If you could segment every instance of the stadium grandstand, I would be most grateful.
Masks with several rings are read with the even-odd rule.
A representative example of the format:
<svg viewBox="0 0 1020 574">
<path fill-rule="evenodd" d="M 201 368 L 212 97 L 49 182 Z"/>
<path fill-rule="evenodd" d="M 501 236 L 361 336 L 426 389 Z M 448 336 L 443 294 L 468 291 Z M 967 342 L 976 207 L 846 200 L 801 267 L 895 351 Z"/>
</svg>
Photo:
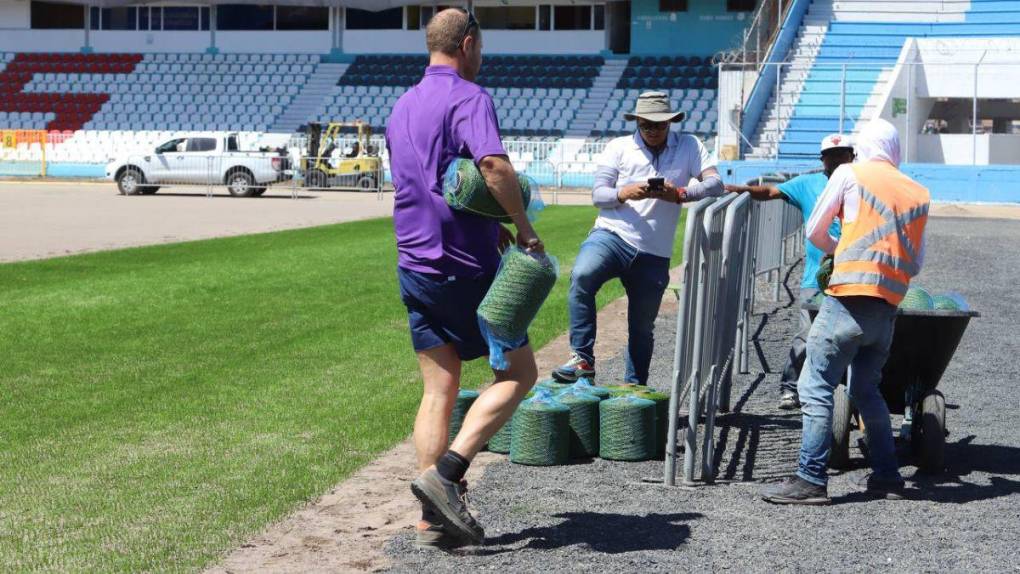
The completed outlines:
<svg viewBox="0 0 1020 574">
<path fill-rule="evenodd" d="M 594 0 L 478 0 L 449 3 L 473 9 L 485 31 L 485 59 L 479 81 L 494 97 L 501 127 L 516 166 L 568 181 L 572 172 L 590 173 L 601 144 L 633 129 L 622 117 L 643 90 L 663 90 L 686 116 L 677 129 L 701 136 L 737 178 L 814 161 L 818 142 L 827 133 L 852 133 L 873 116 L 892 120 L 904 134 L 904 155 L 911 163 L 956 166 L 1020 163 L 1020 85 L 1011 80 L 1020 70 L 1020 2 L 1009 0 Z M 179 133 L 237 132 L 250 145 L 279 145 L 299 136 L 309 122 L 362 121 L 381 132 L 394 101 L 419 78 L 425 63 L 423 29 L 442 4 L 386 0 L 284 0 L 271 4 L 130 2 L 125 0 L 74 1 L 0 0 L 0 128 L 5 134 L 0 153 L 0 174 L 38 175 L 18 170 L 45 155 L 49 175 L 97 176 L 111 156 L 157 144 Z"/>
</svg>

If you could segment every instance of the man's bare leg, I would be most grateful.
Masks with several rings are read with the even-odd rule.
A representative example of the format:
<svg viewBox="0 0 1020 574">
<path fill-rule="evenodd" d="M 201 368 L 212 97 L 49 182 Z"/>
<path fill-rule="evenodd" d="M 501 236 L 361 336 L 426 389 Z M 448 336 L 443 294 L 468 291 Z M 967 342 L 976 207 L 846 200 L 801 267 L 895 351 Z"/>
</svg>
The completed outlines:
<svg viewBox="0 0 1020 574">
<path fill-rule="evenodd" d="M 447 449 L 450 418 L 457 396 L 461 371 L 461 362 L 453 345 L 449 344 L 417 353 L 420 368 L 424 382 L 423 395 L 415 421 L 413 436 L 419 473 L 432 466 Z M 429 527 L 429 523 L 421 519 L 416 528 L 423 530 Z"/>
<path fill-rule="evenodd" d="M 536 382 L 537 370 L 533 352 L 529 345 L 505 354 L 510 364 L 510 370 L 495 372 L 496 382 L 482 393 L 473 404 L 466 416 L 460 432 L 450 446 L 450 450 L 471 461 L 492 436 L 497 432 L 512 415 L 518 404 Z"/>
<path fill-rule="evenodd" d="M 415 421 L 413 437 L 416 450 L 418 470 L 420 472 L 435 464 L 438 459 L 447 449 L 450 417 L 457 398 L 461 368 L 461 362 L 452 343 L 417 353 L 420 368 L 424 382 L 423 395 Z"/>
</svg>

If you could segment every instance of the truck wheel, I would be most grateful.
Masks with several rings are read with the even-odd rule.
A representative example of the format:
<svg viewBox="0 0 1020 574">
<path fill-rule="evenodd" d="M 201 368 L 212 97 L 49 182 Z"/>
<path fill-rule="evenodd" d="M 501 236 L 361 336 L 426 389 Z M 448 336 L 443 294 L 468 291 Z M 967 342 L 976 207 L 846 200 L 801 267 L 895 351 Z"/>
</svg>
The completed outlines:
<svg viewBox="0 0 1020 574">
<path fill-rule="evenodd" d="M 357 182 L 357 186 L 359 190 L 366 191 L 374 191 L 376 186 L 375 185 L 375 179 L 370 176 L 364 176 L 359 178 Z"/>
<path fill-rule="evenodd" d="M 315 169 L 309 173 L 306 179 L 306 187 L 313 188 L 324 188 L 328 187 L 328 178 L 326 174 L 320 170 Z"/>
<path fill-rule="evenodd" d="M 832 428 L 832 439 L 829 462 L 829 467 L 835 469 L 845 469 L 849 467 L 850 456 L 849 452 L 850 442 L 850 434 L 852 422 L 851 402 L 847 394 L 847 386 L 841 383 L 834 391 L 834 404 Z"/>
<path fill-rule="evenodd" d="M 117 176 L 117 184 L 120 195 L 135 195 L 140 193 L 144 180 L 144 176 L 140 171 L 135 168 L 126 168 Z"/>
<path fill-rule="evenodd" d="M 919 468 L 926 473 L 940 473 L 944 470 L 945 462 L 945 398 L 939 391 L 934 391 L 923 398 L 920 411 L 921 421 L 919 426 L 920 434 L 912 440 L 920 440 L 919 451 Z"/>
<path fill-rule="evenodd" d="M 226 180 L 227 187 L 230 194 L 235 197 L 252 197 L 254 190 L 254 178 L 247 170 L 241 169 L 237 169 L 228 173 Z"/>
</svg>

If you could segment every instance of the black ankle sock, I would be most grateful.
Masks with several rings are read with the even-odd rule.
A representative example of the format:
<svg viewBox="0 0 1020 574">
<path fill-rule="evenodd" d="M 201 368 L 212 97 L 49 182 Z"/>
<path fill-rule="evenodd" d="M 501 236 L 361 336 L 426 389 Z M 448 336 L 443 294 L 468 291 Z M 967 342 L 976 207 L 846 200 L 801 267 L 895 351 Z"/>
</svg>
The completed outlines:
<svg viewBox="0 0 1020 574">
<path fill-rule="evenodd" d="M 451 482 L 459 482 L 464 476 L 470 464 L 464 457 L 452 450 L 448 450 L 437 462 L 436 466 L 437 470 L 441 477 Z"/>
</svg>

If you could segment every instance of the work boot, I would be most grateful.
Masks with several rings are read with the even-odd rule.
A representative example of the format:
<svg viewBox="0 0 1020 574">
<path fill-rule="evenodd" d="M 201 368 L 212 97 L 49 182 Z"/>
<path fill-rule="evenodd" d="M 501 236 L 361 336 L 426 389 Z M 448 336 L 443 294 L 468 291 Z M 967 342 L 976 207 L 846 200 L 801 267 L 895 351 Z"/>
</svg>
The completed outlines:
<svg viewBox="0 0 1020 574">
<path fill-rule="evenodd" d="M 575 382 L 581 377 L 593 378 L 595 373 L 594 367 L 585 359 L 576 353 L 573 353 L 569 361 L 551 373 L 553 378 L 562 382 Z"/>
<path fill-rule="evenodd" d="M 463 483 L 455 483 L 442 478 L 435 468 L 429 468 L 411 483 L 412 492 L 421 502 L 426 512 L 432 512 L 444 528 L 448 534 L 463 539 L 466 543 L 481 544 L 484 540 L 484 530 L 470 513 L 467 506 L 466 489 Z"/>
<path fill-rule="evenodd" d="M 890 478 L 877 476 L 873 473 L 868 473 L 855 479 L 853 482 L 857 488 L 869 495 L 890 500 L 903 500 L 906 496 L 906 492 L 905 481 L 901 478 Z"/>
<path fill-rule="evenodd" d="M 427 550 L 442 550 L 446 551 L 453 550 L 469 543 L 464 539 L 447 532 L 447 529 L 443 526 L 433 510 L 423 510 L 423 517 L 415 531 L 416 535 L 414 544 L 418 549 Z"/>
<path fill-rule="evenodd" d="M 805 480 L 794 474 L 782 482 L 765 487 L 761 492 L 763 500 L 776 504 L 823 505 L 831 504 L 831 500 L 828 496 L 826 486 L 816 485 Z"/>
<path fill-rule="evenodd" d="M 799 397 L 796 391 L 787 390 L 782 392 L 778 405 L 778 408 L 782 410 L 793 410 L 800 407 Z"/>
</svg>

